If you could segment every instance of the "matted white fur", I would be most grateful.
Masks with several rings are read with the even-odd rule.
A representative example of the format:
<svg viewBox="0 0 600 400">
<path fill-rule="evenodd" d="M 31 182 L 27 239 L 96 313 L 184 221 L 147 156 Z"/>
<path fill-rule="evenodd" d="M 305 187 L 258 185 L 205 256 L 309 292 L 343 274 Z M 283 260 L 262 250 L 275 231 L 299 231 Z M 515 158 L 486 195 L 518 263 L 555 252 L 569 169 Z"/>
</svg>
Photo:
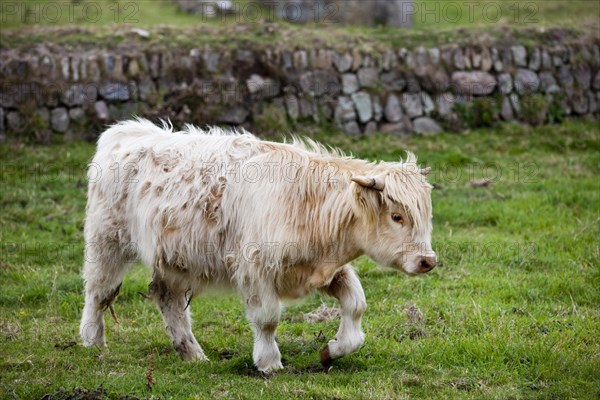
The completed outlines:
<svg viewBox="0 0 600 400">
<path fill-rule="evenodd" d="M 435 254 L 431 248 L 431 189 L 411 152 L 404 162 L 368 162 L 350 157 L 309 140 L 294 139 L 290 144 L 263 141 L 244 131 L 236 132 L 214 128 L 204 131 L 190 125 L 182 132 L 175 132 L 166 124 L 161 128 L 146 120 L 139 119 L 116 124 L 102 134 L 89 170 L 88 204 L 85 223 L 86 257 L 83 273 L 86 294 L 81 329 L 84 345 L 105 345 L 103 313 L 115 298 L 128 265 L 140 258 L 154 273 L 149 295 L 158 303 L 175 348 L 184 359 L 206 359 L 192 332 L 189 311 L 189 298 L 210 287 L 230 287 L 241 293 L 255 336 L 254 362 L 260 371 L 270 371 L 282 367 L 275 337 L 282 299 L 303 297 L 316 288 L 339 299 L 342 313 L 342 321 L 336 340 L 332 340 L 323 353 L 333 359 L 357 350 L 364 341 L 360 320 L 366 306 L 363 290 L 354 271 L 347 263 L 365 253 L 382 264 L 411 274 L 426 272 L 435 265 Z M 377 190 L 351 181 L 357 175 L 378 183 Z"/>
</svg>

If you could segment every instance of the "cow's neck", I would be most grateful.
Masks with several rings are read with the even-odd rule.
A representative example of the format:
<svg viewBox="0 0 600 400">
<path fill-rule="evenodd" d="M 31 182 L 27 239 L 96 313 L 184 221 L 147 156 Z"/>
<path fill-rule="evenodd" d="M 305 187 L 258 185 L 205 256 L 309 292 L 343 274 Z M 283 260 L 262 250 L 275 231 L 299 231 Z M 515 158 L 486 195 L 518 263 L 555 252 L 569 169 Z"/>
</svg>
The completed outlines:
<svg viewBox="0 0 600 400">
<path fill-rule="evenodd" d="M 315 254 L 315 262 L 319 263 L 343 265 L 364 254 L 361 244 L 364 240 L 360 239 L 365 235 L 364 227 L 354 213 L 353 204 L 353 189 L 351 181 L 351 177 L 358 174 L 368 175 L 373 165 L 361 160 L 330 159 L 320 161 L 327 166 L 333 163 L 337 166 L 332 169 L 326 166 L 320 169 L 322 183 L 326 181 L 327 190 L 320 193 L 317 207 L 321 206 L 318 220 L 307 221 L 310 225 L 318 228 L 320 235 L 318 240 L 325 255 Z M 327 176 L 323 180 L 323 171 L 327 171 Z M 314 207 L 316 204 L 306 204 L 307 207 Z M 332 214 L 336 218 L 331 218 Z M 318 167 L 315 171 L 319 171 Z"/>
</svg>

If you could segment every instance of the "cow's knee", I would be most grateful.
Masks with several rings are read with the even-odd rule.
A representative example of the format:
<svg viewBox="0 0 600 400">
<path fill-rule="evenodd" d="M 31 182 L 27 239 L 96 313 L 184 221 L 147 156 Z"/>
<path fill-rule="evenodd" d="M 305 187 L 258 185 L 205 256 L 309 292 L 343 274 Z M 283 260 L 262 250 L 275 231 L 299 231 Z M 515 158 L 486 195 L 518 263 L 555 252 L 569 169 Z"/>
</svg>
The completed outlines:
<svg viewBox="0 0 600 400">
<path fill-rule="evenodd" d="M 94 346 L 105 347 L 106 343 L 104 331 L 105 330 L 104 321 L 104 311 L 112 304 L 119 292 L 120 288 L 120 284 L 114 289 L 107 290 L 92 282 L 86 282 L 86 287 L 85 302 L 80 325 L 80 334 L 84 347 L 90 347 Z"/>
<path fill-rule="evenodd" d="M 167 285 L 165 281 L 155 276 L 153 281 L 149 287 L 149 297 L 155 301 L 163 316 L 164 323 L 171 338 L 175 350 L 183 360 L 187 361 L 204 360 L 208 360 L 201 347 L 193 335 L 191 328 L 191 321 L 189 307 L 189 300 L 183 291 L 175 291 Z"/>
<path fill-rule="evenodd" d="M 322 350 L 321 357 L 321 362 L 325 365 L 329 365 L 333 359 L 342 357 L 358 350 L 364 342 L 365 336 L 361 329 L 361 319 L 367 307 L 364 292 L 359 280 L 351 266 L 347 265 L 336 275 L 329 286 L 324 289 L 326 293 L 338 299 L 341 309 L 341 323 L 335 339 L 330 341 L 326 347 Z"/>
</svg>

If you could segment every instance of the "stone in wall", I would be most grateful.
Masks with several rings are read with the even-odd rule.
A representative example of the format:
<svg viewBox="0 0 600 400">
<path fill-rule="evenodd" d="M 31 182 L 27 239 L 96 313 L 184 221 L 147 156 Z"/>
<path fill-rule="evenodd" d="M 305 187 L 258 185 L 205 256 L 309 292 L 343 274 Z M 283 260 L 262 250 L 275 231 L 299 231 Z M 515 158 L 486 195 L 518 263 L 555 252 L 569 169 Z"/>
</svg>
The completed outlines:
<svg viewBox="0 0 600 400">
<path fill-rule="evenodd" d="M 417 117 L 423 115 L 423 110 L 421 94 L 417 93 L 406 93 L 402 95 L 402 102 L 403 108 L 408 116 L 412 118 Z"/>
<path fill-rule="evenodd" d="M 579 87 L 585 90 L 589 89 L 591 86 L 591 77 L 592 79 L 591 71 L 587 65 L 578 65 L 573 68 L 573 74 L 576 82 Z"/>
<path fill-rule="evenodd" d="M 541 58 L 541 52 L 539 48 L 535 48 L 530 51 L 530 57 L 528 67 L 530 70 L 537 71 L 540 69 L 542 61 Z"/>
<path fill-rule="evenodd" d="M 384 115 L 386 120 L 393 123 L 395 122 L 399 122 L 403 115 L 400 99 L 394 94 L 390 94 L 387 99 L 387 101 L 384 110 Z"/>
<path fill-rule="evenodd" d="M 454 102 L 454 96 L 450 93 L 444 93 L 437 95 L 436 99 L 437 111 L 442 117 L 446 117 L 451 115 Z"/>
<path fill-rule="evenodd" d="M 537 74 L 532 71 L 527 69 L 519 68 L 515 76 L 515 81 L 514 85 L 516 90 L 519 95 L 524 95 L 533 93 L 537 92 L 540 86 L 540 80 Z"/>
<path fill-rule="evenodd" d="M 222 123 L 234 125 L 240 125 L 245 122 L 249 115 L 249 111 L 244 108 L 240 106 L 232 106 L 234 107 L 229 107 L 218 116 L 217 120 Z"/>
<path fill-rule="evenodd" d="M 95 118 L 96 118 L 101 121 L 108 121 L 109 119 L 109 114 L 107 104 L 103 101 L 99 101 L 94 104 L 94 112 Z"/>
<path fill-rule="evenodd" d="M 311 54 L 311 58 L 312 62 L 314 68 L 319 69 L 331 69 L 333 64 L 333 59 L 332 52 L 324 49 L 321 49 L 314 51 L 314 54 Z"/>
<path fill-rule="evenodd" d="M 6 124 L 9 131 L 17 132 L 21 130 L 24 124 L 23 120 L 21 116 L 18 112 L 14 111 L 9 111 L 6 116 Z"/>
<path fill-rule="evenodd" d="M 405 115 L 399 122 L 395 123 L 389 123 L 381 125 L 380 130 L 382 133 L 403 136 L 411 134 L 415 132 L 414 126 L 410 118 Z"/>
<path fill-rule="evenodd" d="M 376 87 L 379 81 L 379 76 L 377 68 L 367 67 L 369 68 L 362 68 L 358 70 L 358 80 L 362 88 L 372 88 Z"/>
<path fill-rule="evenodd" d="M 521 46 L 513 46 L 511 49 L 514 62 L 517 67 L 527 67 L 527 53 L 525 47 Z"/>
<path fill-rule="evenodd" d="M 504 69 L 504 65 L 501 59 L 497 48 L 492 48 L 491 53 L 493 69 L 497 72 L 502 72 Z"/>
<path fill-rule="evenodd" d="M 492 70 L 493 64 L 493 62 L 491 54 L 488 48 L 483 48 L 481 55 L 481 70 L 488 72 Z"/>
<path fill-rule="evenodd" d="M 130 99 L 130 90 L 128 85 L 123 83 L 119 83 L 109 82 L 100 86 L 98 91 L 101 97 L 105 100 L 111 102 L 122 101 L 126 101 Z"/>
<path fill-rule="evenodd" d="M 156 95 L 157 91 L 155 84 L 153 80 L 146 77 L 147 78 L 141 78 L 138 84 L 138 95 L 141 101 L 152 103 L 152 98 Z"/>
<path fill-rule="evenodd" d="M 554 65 L 553 67 L 552 59 L 549 53 L 547 48 L 543 48 L 541 52 L 541 59 L 542 69 L 544 70 L 548 70 L 553 69 Z"/>
<path fill-rule="evenodd" d="M 366 135 L 371 135 L 377 132 L 378 131 L 378 127 L 376 122 L 375 121 L 371 121 L 365 125 L 364 132 L 362 132 Z"/>
<path fill-rule="evenodd" d="M 588 98 L 586 93 L 579 89 L 567 91 L 567 95 L 572 106 L 574 112 L 579 115 L 585 115 L 588 111 Z"/>
<path fill-rule="evenodd" d="M 397 55 L 396 54 L 393 50 L 389 49 L 384 52 L 383 57 L 381 63 L 381 68 L 386 72 L 397 67 L 398 63 Z M 439 53 L 438 55 L 438 60 L 439 58 Z"/>
<path fill-rule="evenodd" d="M 513 89 L 513 85 L 512 76 L 508 73 L 501 73 L 497 75 L 498 87 L 499 89 L 502 94 L 507 94 L 511 93 Z"/>
<path fill-rule="evenodd" d="M 342 96 L 338 98 L 338 102 L 334 113 L 334 117 L 336 122 L 339 126 L 343 126 L 349 122 L 356 120 L 356 113 L 355 109 L 354 104 L 351 98 L 346 96 Z"/>
<path fill-rule="evenodd" d="M 262 77 L 256 74 L 252 74 L 246 82 L 247 88 L 251 95 L 255 96 L 258 100 L 272 98 L 278 96 L 281 90 L 281 86 L 278 81 L 267 77 Z"/>
<path fill-rule="evenodd" d="M 467 68 L 467 61 L 468 59 L 464 56 L 463 51 L 460 47 L 459 47 L 454 50 L 453 57 L 453 59 L 454 67 L 459 70 L 463 70 Z"/>
<path fill-rule="evenodd" d="M 519 96 L 515 93 L 511 93 L 509 96 L 510 101 L 513 110 L 517 117 L 518 116 L 519 116 L 521 111 L 520 100 Z"/>
<path fill-rule="evenodd" d="M 565 88 L 569 88 L 573 86 L 575 81 L 573 76 L 571 72 L 571 68 L 568 66 L 563 66 L 561 65 L 558 69 L 558 79 L 561 87 Z"/>
<path fill-rule="evenodd" d="M 431 66 L 427 66 L 422 68 L 417 71 L 417 76 L 419 77 L 420 87 L 427 91 L 431 93 L 437 93 L 446 91 L 450 86 L 450 78 L 444 68 Z"/>
<path fill-rule="evenodd" d="M 286 94 L 284 102 L 285 102 L 285 106 L 288 116 L 294 121 L 298 119 L 300 115 L 299 102 L 297 97 L 293 94 L 289 93 L 290 94 Z"/>
<path fill-rule="evenodd" d="M 362 131 L 361 133 L 360 127 L 356 121 L 350 121 L 345 124 L 342 127 L 343 132 L 351 136 L 357 136 L 361 135 Z"/>
<path fill-rule="evenodd" d="M 373 102 L 373 117 L 376 122 L 380 122 L 383 117 L 383 110 L 380 97 L 378 95 L 374 95 L 372 100 Z"/>
<path fill-rule="evenodd" d="M 304 73 L 300 77 L 299 85 L 303 92 L 312 96 L 335 95 L 341 91 L 341 87 L 337 75 L 329 71 L 317 70 Z"/>
<path fill-rule="evenodd" d="M 96 84 L 74 84 L 69 87 L 62 95 L 61 99 L 63 104 L 69 107 L 79 106 L 96 102 L 98 94 L 98 90 Z"/>
<path fill-rule="evenodd" d="M 334 65 L 338 71 L 338 72 L 343 73 L 347 72 L 351 69 L 353 61 L 353 60 L 352 56 L 348 53 L 346 52 L 341 55 L 338 55 L 340 54 L 334 52 L 333 57 L 333 61 Z"/>
<path fill-rule="evenodd" d="M 496 86 L 496 79 L 490 73 L 481 71 L 464 72 L 459 71 L 452 73 L 452 84 L 453 86 L 459 94 L 482 96 L 488 95 L 492 93 Z"/>
<path fill-rule="evenodd" d="M 306 69 L 308 66 L 308 57 L 306 51 L 302 50 L 299 50 L 294 53 L 293 60 L 294 67 L 297 69 Z"/>
<path fill-rule="evenodd" d="M 219 68 L 220 56 L 220 54 L 216 52 L 210 51 L 206 51 L 202 53 L 202 57 L 206 70 L 210 72 L 217 72 Z"/>
<path fill-rule="evenodd" d="M 366 92 L 363 91 L 352 94 L 352 99 L 356 108 L 360 123 L 365 123 L 371 120 L 373 116 L 373 108 L 370 95 Z"/>
<path fill-rule="evenodd" d="M 69 118 L 74 122 L 79 124 L 83 124 L 85 121 L 86 117 L 84 109 L 82 108 L 76 107 L 78 108 L 73 108 L 69 110 Z"/>
<path fill-rule="evenodd" d="M 413 73 L 405 73 L 404 76 L 406 80 L 406 86 L 405 91 L 409 93 L 420 93 L 421 91 L 421 87 L 419 83 L 418 77 Z"/>
<path fill-rule="evenodd" d="M 394 71 L 387 72 L 380 75 L 380 80 L 382 85 L 389 91 L 400 91 L 404 90 L 407 85 L 407 81 L 399 72 L 394 70 Z"/>
<path fill-rule="evenodd" d="M 342 90 L 344 94 L 351 94 L 359 90 L 360 87 L 357 76 L 354 74 L 348 73 L 342 75 Z"/>
<path fill-rule="evenodd" d="M 548 72 L 542 72 L 539 74 L 540 82 L 540 90 L 544 93 L 548 94 L 555 93 L 559 93 L 560 89 L 552 73 Z"/>
<path fill-rule="evenodd" d="M 312 119 L 315 122 L 319 123 L 319 117 L 318 113 L 317 104 L 314 97 L 310 96 L 303 96 L 299 99 L 300 113 L 300 117 L 303 119 L 308 120 Z"/>
<path fill-rule="evenodd" d="M 433 134 L 438 133 L 442 131 L 441 127 L 432 119 L 428 117 L 420 117 L 413 121 L 415 133 L 426 134 Z"/>
<path fill-rule="evenodd" d="M 51 115 L 51 125 L 52 129 L 58 132 L 63 133 L 67 132 L 69 128 L 70 119 L 69 121 L 68 109 L 60 107 L 52 110 Z"/>
<path fill-rule="evenodd" d="M 508 96 L 504 96 L 502 101 L 500 115 L 501 116 L 503 120 L 508 121 L 514 120 L 514 115 L 512 106 L 510 98 Z"/>
<path fill-rule="evenodd" d="M 421 95 L 422 97 L 423 111 L 425 115 L 430 115 L 434 110 L 435 112 L 435 105 L 431 97 L 428 93 L 422 91 Z"/>
</svg>

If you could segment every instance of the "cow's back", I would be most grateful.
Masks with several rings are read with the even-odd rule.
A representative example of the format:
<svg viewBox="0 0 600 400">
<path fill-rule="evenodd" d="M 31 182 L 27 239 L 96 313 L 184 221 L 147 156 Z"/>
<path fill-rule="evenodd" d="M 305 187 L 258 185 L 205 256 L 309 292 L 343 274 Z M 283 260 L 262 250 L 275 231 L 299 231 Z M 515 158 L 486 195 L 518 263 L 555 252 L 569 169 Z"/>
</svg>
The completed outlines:
<svg viewBox="0 0 600 400">
<path fill-rule="evenodd" d="M 111 127 L 100 137 L 96 154 L 90 167 L 90 181 L 88 193 L 88 215 L 86 219 L 86 238 L 102 234 L 117 238 L 121 245 L 132 249 L 147 265 L 155 265 L 161 257 L 165 265 L 185 272 L 193 269 L 195 275 L 214 275 L 223 273 L 223 241 L 227 238 L 221 201 L 228 182 L 226 176 L 232 173 L 235 165 L 241 165 L 263 150 L 258 139 L 250 135 L 226 135 L 219 130 L 208 134 L 192 129 L 187 133 L 172 132 L 145 121 L 129 121 Z"/>
</svg>

